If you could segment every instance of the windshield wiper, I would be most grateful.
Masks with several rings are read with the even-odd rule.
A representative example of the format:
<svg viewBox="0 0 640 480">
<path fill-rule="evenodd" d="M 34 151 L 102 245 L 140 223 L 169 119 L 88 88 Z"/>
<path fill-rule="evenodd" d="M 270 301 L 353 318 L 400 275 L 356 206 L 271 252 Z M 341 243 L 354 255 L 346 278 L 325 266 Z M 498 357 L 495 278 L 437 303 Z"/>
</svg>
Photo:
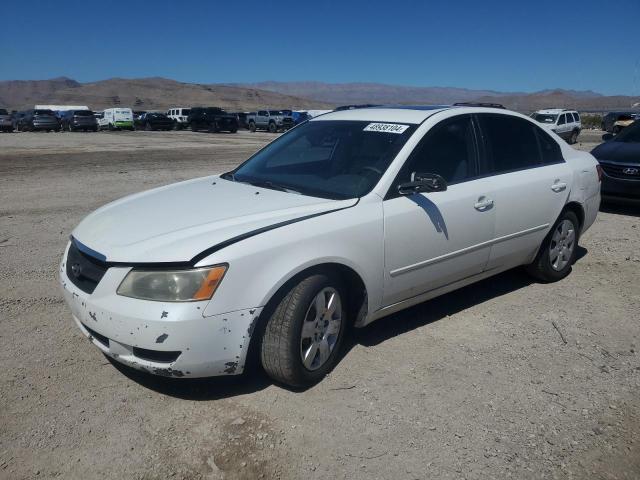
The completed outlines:
<svg viewBox="0 0 640 480">
<path fill-rule="evenodd" d="M 302 194 L 298 191 L 290 188 L 289 187 L 266 180 L 254 180 L 245 182 L 254 186 L 271 189 L 289 193 Z"/>
</svg>

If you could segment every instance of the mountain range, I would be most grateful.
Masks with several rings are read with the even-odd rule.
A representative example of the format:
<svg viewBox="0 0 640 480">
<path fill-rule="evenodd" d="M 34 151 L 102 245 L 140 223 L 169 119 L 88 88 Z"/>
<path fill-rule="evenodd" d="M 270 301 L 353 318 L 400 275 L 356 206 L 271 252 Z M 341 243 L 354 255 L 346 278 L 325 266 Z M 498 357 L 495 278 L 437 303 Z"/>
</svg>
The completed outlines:
<svg viewBox="0 0 640 480">
<path fill-rule="evenodd" d="M 161 110 L 173 106 L 218 106 L 233 111 L 254 110 L 260 108 L 324 109 L 347 104 L 449 104 L 457 102 L 480 102 L 499 103 L 511 109 L 524 112 L 553 107 L 572 108 L 588 112 L 628 109 L 640 102 L 640 97 L 622 96 L 606 96 L 595 92 L 555 89 L 530 93 L 524 92 L 504 92 L 444 87 L 417 87 L 371 83 L 329 83 L 313 81 L 297 82 L 278 82 L 270 81 L 240 84 L 202 84 L 181 82 L 159 77 L 134 79 L 114 78 L 95 82 L 81 83 L 69 78 L 63 77 L 47 80 L 22 80 L 0 81 L 0 107 L 10 109 L 32 108 L 37 104 L 64 104 L 87 105 L 96 110 L 116 106 L 128 106 L 138 110 Z"/>
</svg>

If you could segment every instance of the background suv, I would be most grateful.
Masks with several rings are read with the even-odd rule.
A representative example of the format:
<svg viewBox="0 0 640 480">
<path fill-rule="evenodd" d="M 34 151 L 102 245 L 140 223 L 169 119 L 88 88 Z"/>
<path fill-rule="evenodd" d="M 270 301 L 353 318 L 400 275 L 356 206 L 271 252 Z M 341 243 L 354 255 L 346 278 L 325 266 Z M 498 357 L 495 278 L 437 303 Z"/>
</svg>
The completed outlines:
<svg viewBox="0 0 640 480">
<path fill-rule="evenodd" d="M 62 112 L 61 123 L 61 129 L 71 131 L 82 130 L 86 132 L 90 130 L 94 132 L 98 130 L 98 124 L 93 112 L 90 110 L 70 110 Z"/>
<path fill-rule="evenodd" d="M 578 112 L 573 110 L 559 109 L 548 109 L 535 112 L 532 116 L 536 121 L 542 124 L 547 128 L 554 132 L 570 144 L 575 144 L 580 133 L 581 129 L 581 120 Z"/>
<path fill-rule="evenodd" d="M 60 128 L 60 124 L 58 119 L 53 111 L 48 109 L 32 109 L 26 111 L 23 117 L 19 119 L 18 124 L 20 131 L 34 131 L 38 130 L 51 131 L 58 131 Z"/>
<path fill-rule="evenodd" d="M 615 127 L 615 123 L 620 120 L 626 118 L 631 118 L 640 119 L 640 112 L 610 112 L 603 116 L 601 124 L 601 130 L 611 133 L 619 133 L 614 131 Z"/>
</svg>

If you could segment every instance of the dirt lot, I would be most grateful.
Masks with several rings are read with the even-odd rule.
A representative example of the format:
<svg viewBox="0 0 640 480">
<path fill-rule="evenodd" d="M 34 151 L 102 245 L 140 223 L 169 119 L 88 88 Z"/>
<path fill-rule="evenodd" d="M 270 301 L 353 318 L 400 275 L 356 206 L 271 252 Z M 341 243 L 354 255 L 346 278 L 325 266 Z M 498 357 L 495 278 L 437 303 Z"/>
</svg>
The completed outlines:
<svg viewBox="0 0 640 480">
<path fill-rule="evenodd" d="M 148 377 L 111 364 L 75 329 L 54 277 L 70 231 L 91 210 L 125 194 L 188 178 L 223 171 L 242 160 L 273 136 L 266 134 L 209 135 L 186 132 L 139 132 L 131 133 L 42 133 L 0 134 L 0 448 L 0 479 L 62 478 L 207 479 L 334 479 L 519 478 L 640 479 L 640 212 L 630 207 L 606 207 L 582 241 L 583 249 L 571 275 L 559 284 L 536 284 L 519 271 L 508 272 L 385 319 L 355 333 L 340 364 L 330 376 L 313 388 L 298 393 L 273 385 L 259 372 L 245 377 L 188 381 Z M 589 149 L 597 143 L 600 133 L 584 132 L 580 148 Z"/>
</svg>

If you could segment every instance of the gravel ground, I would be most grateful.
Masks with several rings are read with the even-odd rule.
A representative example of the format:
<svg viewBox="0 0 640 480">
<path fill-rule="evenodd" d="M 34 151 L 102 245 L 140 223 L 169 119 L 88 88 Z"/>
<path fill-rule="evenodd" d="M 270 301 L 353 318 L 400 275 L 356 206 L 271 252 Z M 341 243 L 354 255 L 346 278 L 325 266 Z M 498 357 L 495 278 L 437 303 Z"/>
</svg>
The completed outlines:
<svg viewBox="0 0 640 480">
<path fill-rule="evenodd" d="M 149 377 L 110 363 L 74 327 L 54 277 L 70 230 L 92 209 L 123 195 L 167 183 L 222 171 L 238 163 L 274 136 L 267 134 L 210 135 L 187 132 L 139 132 L 131 133 L 38 133 L 0 134 L 0 366 L 0 478 L 267 479 L 399 479 L 474 479 L 501 478 L 640 479 L 640 211 L 632 207 L 606 206 L 581 242 L 580 257 L 568 279 L 552 285 L 536 284 L 520 271 L 512 271 L 396 314 L 354 333 L 336 370 L 320 384 L 305 391 L 291 391 L 272 384 L 259 371 L 243 377 L 189 381 Z M 597 144 L 601 132 L 583 132 L 579 148 L 588 150 Z"/>
</svg>

